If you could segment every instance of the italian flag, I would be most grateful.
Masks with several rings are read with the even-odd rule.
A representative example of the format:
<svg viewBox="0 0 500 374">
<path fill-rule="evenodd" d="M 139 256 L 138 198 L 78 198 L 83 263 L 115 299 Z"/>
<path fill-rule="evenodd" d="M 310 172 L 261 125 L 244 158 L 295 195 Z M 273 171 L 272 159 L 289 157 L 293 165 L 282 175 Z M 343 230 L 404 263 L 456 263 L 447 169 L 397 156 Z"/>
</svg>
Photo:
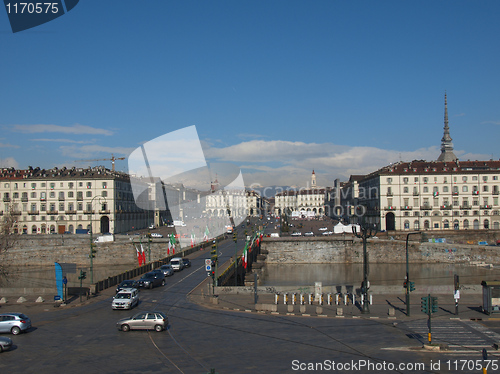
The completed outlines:
<svg viewBox="0 0 500 374">
<path fill-rule="evenodd" d="M 244 248 L 242 256 L 242 260 L 243 266 L 246 270 L 247 267 L 247 263 L 248 247 L 248 241 L 247 241 Z"/>
<path fill-rule="evenodd" d="M 146 263 L 145 253 L 142 243 L 141 244 L 141 251 L 142 263 L 146 264 L 144 263 Z"/>
<path fill-rule="evenodd" d="M 172 250 L 172 254 L 175 254 L 175 239 L 173 234 L 171 234 L 170 237 L 169 243 L 170 247 Z"/>
<path fill-rule="evenodd" d="M 206 229 L 204 234 L 203 241 L 208 241 L 209 237 L 209 233 L 208 226 L 206 226 Z"/>
<path fill-rule="evenodd" d="M 140 267 L 142 264 L 142 258 L 141 254 L 140 254 L 137 246 L 135 246 L 136 251 L 137 255 L 138 263 Z"/>
</svg>

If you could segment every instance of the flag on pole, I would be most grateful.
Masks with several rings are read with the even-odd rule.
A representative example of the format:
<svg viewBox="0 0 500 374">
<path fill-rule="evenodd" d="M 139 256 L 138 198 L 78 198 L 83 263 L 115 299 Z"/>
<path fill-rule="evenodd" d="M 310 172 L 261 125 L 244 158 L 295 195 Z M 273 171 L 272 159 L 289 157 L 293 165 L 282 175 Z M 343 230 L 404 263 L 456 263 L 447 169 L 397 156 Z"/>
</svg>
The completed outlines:
<svg viewBox="0 0 500 374">
<path fill-rule="evenodd" d="M 248 246 L 249 242 L 247 241 L 244 248 L 242 256 L 242 263 L 244 268 L 246 269 L 247 267 L 247 262 Z"/>
<path fill-rule="evenodd" d="M 138 248 L 135 244 L 135 250 L 136 248 L 138 262 L 139 266 L 142 266 L 142 257 L 139 252 Z"/>
<path fill-rule="evenodd" d="M 206 229 L 204 233 L 203 241 L 208 241 L 209 237 L 209 233 L 208 226 L 206 226 Z"/>
<path fill-rule="evenodd" d="M 170 247 L 172 250 L 172 254 L 175 254 L 175 239 L 173 234 L 171 234 L 170 237 Z"/>
<path fill-rule="evenodd" d="M 141 244 L 141 249 L 142 261 L 144 265 L 146 262 L 145 254 L 144 249 L 142 243 Z"/>
<path fill-rule="evenodd" d="M 193 234 L 191 234 L 191 248 L 195 247 L 194 246 L 194 241 Z"/>
</svg>

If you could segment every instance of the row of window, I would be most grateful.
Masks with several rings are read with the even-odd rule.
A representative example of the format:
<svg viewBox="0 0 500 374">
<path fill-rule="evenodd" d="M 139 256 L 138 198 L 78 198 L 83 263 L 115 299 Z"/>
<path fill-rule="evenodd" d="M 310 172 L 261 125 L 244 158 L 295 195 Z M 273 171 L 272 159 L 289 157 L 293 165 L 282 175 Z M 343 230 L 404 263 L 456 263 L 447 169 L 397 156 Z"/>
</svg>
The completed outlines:
<svg viewBox="0 0 500 374">
<path fill-rule="evenodd" d="M 403 214 L 404 217 L 414 216 L 416 217 L 423 216 L 427 217 L 428 216 L 450 216 L 450 215 L 458 217 L 459 216 L 467 216 L 492 215 L 494 216 L 499 215 L 499 212 L 495 210 L 490 214 L 488 210 L 483 210 L 481 215 L 481 211 L 477 210 L 471 211 L 469 215 L 469 211 L 465 210 L 466 211 L 453 211 L 451 215 L 448 211 L 439 212 L 441 211 L 432 211 L 434 212 L 426 211 L 421 212 L 419 211 L 412 212 L 408 211 L 404 211 Z"/>
<path fill-rule="evenodd" d="M 470 224 L 468 220 L 464 220 L 461 228 L 459 220 L 454 220 L 452 224 L 453 224 L 453 229 L 458 230 L 462 228 L 465 229 L 470 229 Z M 433 229 L 450 229 L 451 222 L 445 219 L 442 223 L 442 228 L 440 222 L 433 222 Z M 481 223 L 477 219 L 473 221 L 472 226 L 473 229 L 480 229 Z M 482 223 L 483 229 L 490 229 L 490 221 L 486 218 Z M 431 229 L 431 223 L 426 219 L 423 223 L 423 229 Z M 420 230 L 420 222 L 416 219 L 413 226 L 414 230 Z M 497 230 L 500 229 L 500 222 L 496 221 L 493 224 L 493 229 Z M 410 222 L 406 220 L 404 223 L 404 229 L 409 230 L 410 228 Z"/>
<path fill-rule="evenodd" d="M 408 184 L 409 182 L 409 178 L 404 176 L 403 180 L 403 184 Z M 393 178 L 388 176 L 387 180 L 387 184 L 392 184 L 393 180 Z M 488 182 L 488 177 L 489 176 L 486 175 L 482 176 L 483 183 L 484 182 Z M 462 182 L 466 183 L 467 181 L 468 183 L 468 176 L 462 176 Z M 422 177 L 423 183 L 428 183 L 429 181 L 429 177 Z M 472 176 L 471 179 L 473 181 L 478 181 L 478 176 Z M 419 181 L 419 177 L 414 177 L 414 183 L 418 183 Z M 492 180 L 495 181 L 499 180 L 497 176 L 492 176 Z M 444 176 L 443 183 L 448 183 L 448 178 Z M 455 176 L 453 178 L 453 182 L 457 182 L 459 177 Z M 434 177 L 433 180 L 434 182 L 438 182 L 438 177 Z"/>
<path fill-rule="evenodd" d="M 92 188 L 92 182 L 88 181 L 89 182 L 83 182 L 67 182 L 67 187 L 71 189 L 78 185 L 78 187 L 85 187 L 89 189 Z M 16 182 L 12 184 L 13 189 L 18 189 L 22 183 L 22 188 L 28 188 L 28 184 L 27 182 L 19 183 Z M 29 184 L 31 189 L 36 189 L 38 184 L 35 181 Z M 49 188 L 52 189 L 56 188 L 56 182 L 48 183 Z M 47 182 L 42 182 L 39 184 L 41 188 L 47 188 Z M 105 189 L 108 187 L 108 182 L 102 182 L 102 188 Z M 4 183 L 4 188 L 10 188 L 10 182 Z M 59 182 L 59 188 L 64 188 L 64 182 Z"/>
<path fill-rule="evenodd" d="M 40 200 L 47 200 L 47 192 L 40 192 Z M 65 192 L 61 191 L 57 193 L 60 200 L 65 200 Z M 10 198 L 10 193 L 5 191 L 3 197 L 4 201 L 8 201 Z M 29 196 L 32 200 L 37 198 L 37 192 L 30 192 Z M 83 191 L 77 191 L 77 196 L 76 194 L 77 199 L 83 199 Z M 92 191 L 85 191 L 85 197 L 90 198 L 93 196 Z M 17 192 L 12 192 L 12 199 L 19 199 L 19 193 Z M 49 198 L 56 198 L 56 192 L 52 191 L 48 193 Z M 74 198 L 74 192 L 70 190 L 67 194 L 67 198 Z M 28 194 L 28 192 L 22 192 L 21 199 L 28 199 Z M 101 191 L 101 197 L 108 197 L 108 191 Z"/>
<path fill-rule="evenodd" d="M 499 193 L 499 186 L 495 185 L 492 188 L 492 193 L 497 194 Z M 442 186 L 442 193 L 449 193 L 449 187 L 447 186 Z M 490 186 L 486 185 L 483 185 L 483 192 L 490 192 Z M 435 194 L 440 192 L 438 186 L 433 186 L 432 192 Z M 452 192 L 458 194 L 460 190 L 458 186 L 453 186 Z M 478 186 L 472 186 L 472 193 L 479 193 Z M 462 186 L 461 192 L 469 192 L 469 186 Z M 403 187 L 403 193 L 410 193 L 409 187 Z M 392 187 L 387 187 L 387 194 L 393 194 Z M 413 187 L 413 194 L 419 194 L 418 187 Z M 425 186 L 423 188 L 423 193 L 429 193 L 429 187 Z"/>
<path fill-rule="evenodd" d="M 445 197 L 441 200 L 437 198 L 432 199 L 433 205 L 435 207 L 444 206 L 442 207 L 450 206 L 449 198 Z M 462 197 L 462 206 L 469 207 L 469 202 L 468 197 Z M 490 199 L 484 196 L 482 201 L 484 206 L 488 206 L 490 203 Z M 403 206 L 410 206 L 410 198 L 403 198 Z M 416 197 L 413 201 L 413 206 L 416 207 L 420 206 L 420 200 Z M 429 198 L 423 198 L 422 202 L 424 206 L 430 206 Z M 452 202 L 453 206 L 459 207 L 459 202 L 458 198 L 453 198 Z M 479 198 L 473 198 L 472 203 L 473 206 L 479 206 Z M 491 200 L 493 201 L 493 205 L 498 206 L 499 204 L 499 197 L 495 197 Z M 393 199 L 388 197 L 387 201 L 389 206 L 393 206 Z"/>
</svg>

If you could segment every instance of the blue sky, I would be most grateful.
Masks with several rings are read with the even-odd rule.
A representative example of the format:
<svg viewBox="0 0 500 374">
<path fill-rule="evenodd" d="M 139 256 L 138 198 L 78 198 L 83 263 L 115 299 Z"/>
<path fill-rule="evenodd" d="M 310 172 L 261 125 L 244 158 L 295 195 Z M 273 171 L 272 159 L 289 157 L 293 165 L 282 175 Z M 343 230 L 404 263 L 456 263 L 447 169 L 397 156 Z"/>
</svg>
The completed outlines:
<svg viewBox="0 0 500 374">
<path fill-rule="evenodd" d="M 0 165 L 19 168 L 64 166 L 111 165 L 109 161 L 74 163 L 78 160 L 127 156 L 140 144 L 180 128 L 195 125 L 209 160 L 233 162 L 242 168 L 247 185 L 304 185 L 314 168 L 320 185 L 332 185 L 334 178 L 347 179 L 350 174 L 368 173 L 392 162 L 438 158 L 443 129 L 444 95 L 447 91 L 450 128 L 457 156 L 461 159 L 500 159 L 498 140 L 500 132 L 499 16 L 500 1 L 232 1 L 84 0 L 64 16 L 35 28 L 12 34 L 5 10 L 0 10 L 1 83 L 0 120 Z M 126 170 L 126 161 L 116 161 L 117 170 Z"/>
</svg>

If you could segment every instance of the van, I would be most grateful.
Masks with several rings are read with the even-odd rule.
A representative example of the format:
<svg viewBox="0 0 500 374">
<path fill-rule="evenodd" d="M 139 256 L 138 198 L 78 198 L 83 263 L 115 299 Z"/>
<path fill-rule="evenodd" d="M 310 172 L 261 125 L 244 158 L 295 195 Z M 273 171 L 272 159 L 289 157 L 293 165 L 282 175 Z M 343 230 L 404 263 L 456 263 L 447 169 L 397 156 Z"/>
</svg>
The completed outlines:
<svg viewBox="0 0 500 374">
<path fill-rule="evenodd" d="M 182 258 L 172 258 L 170 262 L 171 267 L 175 270 L 173 271 L 179 271 L 184 269 L 184 264 Z"/>
</svg>

